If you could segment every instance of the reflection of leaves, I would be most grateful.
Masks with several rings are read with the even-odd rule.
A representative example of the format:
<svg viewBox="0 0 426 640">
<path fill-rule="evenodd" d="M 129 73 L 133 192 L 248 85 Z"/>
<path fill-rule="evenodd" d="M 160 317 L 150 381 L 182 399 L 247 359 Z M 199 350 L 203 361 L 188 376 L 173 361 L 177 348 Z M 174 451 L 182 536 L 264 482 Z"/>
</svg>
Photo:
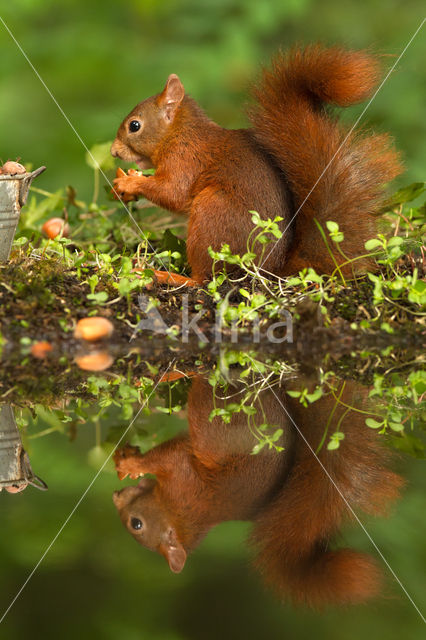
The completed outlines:
<svg viewBox="0 0 426 640">
<path fill-rule="evenodd" d="M 343 432 L 338 431 L 331 435 L 329 443 L 327 445 L 327 449 L 330 450 L 335 450 L 339 448 L 340 444 L 340 443 L 344 438 L 345 436 Z"/>
<path fill-rule="evenodd" d="M 420 370 L 411 372 L 408 378 L 411 384 L 413 389 L 416 393 L 420 395 L 426 392 L 426 371 Z"/>
<path fill-rule="evenodd" d="M 135 446 L 138 446 L 142 453 L 145 453 L 154 447 L 173 438 L 184 430 L 187 426 L 186 422 L 175 416 L 169 416 L 165 420 L 163 414 L 159 413 L 151 413 L 148 423 L 142 418 L 135 422 L 130 429 L 126 432 L 125 439 L 120 444 L 121 447 L 126 441 Z M 123 433 L 124 426 L 111 426 L 108 431 L 106 442 L 115 447 Z"/>
<path fill-rule="evenodd" d="M 114 448 L 112 444 L 108 442 L 106 442 L 101 445 L 97 445 L 93 447 L 89 450 L 87 454 L 87 458 L 89 465 L 93 468 L 97 470 L 102 467 L 103 469 L 113 473 L 115 469 L 114 463 L 111 456 L 107 463 L 106 461 L 111 454 Z"/>
<path fill-rule="evenodd" d="M 168 412 L 175 407 L 182 407 L 186 406 L 188 393 L 191 383 L 190 378 L 183 378 L 168 385 L 161 385 L 158 394 L 159 397 L 164 399 L 165 406 Z"/>
<path fill-rule="evenodd" d="M 425 445 L 421 439 L 413 435 L 408 433 L 404 433 L 402 437 L 391 437 L 390 441 L 393 447 L 403 452 L 411 455 L 416 458 L 424 458 L 425 452 Z"/>
<path fill-rule="evenodd" d="M 105 142 L 105 143 L 93 145 L 89 152 L 86 152 L 86 162 L 91 168 L 96 169 L 100 169 L 106 171 L 115 168 L 115 162 L 113 157 L 112 157 L 110 152 L 111 142 Z"/>
<path fill-rule="evenodd" d="M 412 285 L 409 291 L 408 296 L 408 300 L 411 302 L 416 303 L 420 305 L 426 305 L 426 282 L 421 280 L 417 280 L 414 285 Z"/>
</svg>

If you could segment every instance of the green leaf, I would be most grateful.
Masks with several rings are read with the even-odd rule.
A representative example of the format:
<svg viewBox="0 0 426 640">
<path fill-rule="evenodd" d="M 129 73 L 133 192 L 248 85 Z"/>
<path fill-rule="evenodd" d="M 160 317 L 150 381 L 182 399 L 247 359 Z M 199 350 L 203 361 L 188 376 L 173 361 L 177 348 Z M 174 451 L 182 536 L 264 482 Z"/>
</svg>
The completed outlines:
<svg viewBox="0 0 426 640">
<path fill-rule="evenodd" d="M 339 226 L 336 222 L 332 221 L 326 221 L 326 225 L 328 230 L 333 233 L 339 231 Z"/>
<path fill-rule="evenodd" d="M 371 418 L 367 418 L 365 421 L 365 424 L 369 427 L 375 429 L 381 428 L 383 425 L 384 424 L 382 420 L 382 422 L 378 422 L 375 420 Z"/>
<path fill-rule="evenodd" d="M 398 246 L 402 244 L 403 244 L 404 240 L 402 237 L 398 236 L 394 236 L 390 238 L 387 244 L 388 247 Z"/>
<path fill-rule="evenodd" d="M 252 214 L 252 218 L 251 218 L 254 225 L 259 226 L 262 221 L 258 212 L 254 211 L 252 211 L 248 212 Z"/>
<path fill-rule="evenodd" d="M 283 429 L 277 429 L 271 437 L 270 439 L 272 442 L 276 442 L 281 437 L 283 433 Z"/>
<path fill-rule="evenodd" d="M 301 392 L 299 391 L 292 391 L 288 390 L 287 393 L 290 397 L 297 398 L 301 396 Z"/>
<path fill-rule="evenodd" d="M 415 371 L 411 372 L 408 378 L 411 384 L 415 389 L 417 393 L 421 395 L 426 392 L 426 371 L 418 370 L 420 371 Z"/>
<path fill-rule="evenodd" d="M 398 204 L 409 202 L 415 199 L 425 191 L 425 182 L 415 182 L 401 189 L 394 194 L 391 199 L 391 208 Z"/>
<path fill-rule="evenodd" d="M 395 332 L 394 331 L 392 327 L 387 322 L 383 322 L 382 324 L 381 322 L 381 329 L 387 333 L 391 334 Z"/>
<path fill-rule="evenodd" d="M 296 286 L 300 284 L 301 284 L 301 279 L 298 277 L 292 277 L 287 279 L 287 284 L 290 286 Z"/>
<path fill-rule="evenodd" d="M 339 440 L 335 439 L 331 439 L 327 445 L 327 449 L 330 450 L 335 450 L 339 448 L 340 444 Z"/>
<path fill-rule="evenodd" d="M 307 394 L 306 395 L 307 400 L 311 403 L 315 402 L 317 400 L 322 397 L 323 393 L 323 390 L 319 387 L 317 387 L 313 393 Z"/>
<path fill-rule="evenodd" d="M 258 454 L 264 447 L 266 444 L 266 440 L 264 440 L 255 445 L 252 450 L 251 454 L 254 455 Z"/>
<path fill-rule="evenodd" d="M 409 301 L 418 304 L 422 305 L 426 304 L 426 282 L 422 280 L 417 280 L 414 285 L 412 285 L 409 291 L 408 296 Z"/>
<path fill-rule="evenodd" d="M 383 246 L 382 242 L 379 239 L 373 238 L 365 242 L 364 246 L 367 251 L 371 251 L 375 249 Z"/>
<path fill-rule="evenodd" d="M 21 246 L 28 242 L 28 238 L 24 236 L 22 236 L 14 240 L 13 245 L 16 246 Z"/>
<path fill-rule="evenodd" d="M 251 406 L 243 405 L 242 408 L 243 412 L 247 415 L 255 415 L 257 412 L 255 407 Z"/>
<path fill-rule="evenodd" d="M 184 240 L 176 236 L 170 229 L 165 229 L 162 240 L 162 245 L 168 250 L 174 252 L 178 252 L 183 259 L 186 255 L 186 244 Z"/>
<path fill-rule="evenodd" d="M 86 297 L 96 303 L 102 303 L 107 301 L 108 300 L 108 296 L 107 292 L 103 291 L 100 292 L 86 295 L 88 296 Z"/>
<path fill-rule="evenodd" d="M 86 163 L 93 169 L 100 169 L 105 171 L 115 168 L 115 162 L 113 157 L 112 157 L 110 152 L 111 142 L 104 142 L 106 143 L 96 144 L 86 153 Z"/>
</svg>

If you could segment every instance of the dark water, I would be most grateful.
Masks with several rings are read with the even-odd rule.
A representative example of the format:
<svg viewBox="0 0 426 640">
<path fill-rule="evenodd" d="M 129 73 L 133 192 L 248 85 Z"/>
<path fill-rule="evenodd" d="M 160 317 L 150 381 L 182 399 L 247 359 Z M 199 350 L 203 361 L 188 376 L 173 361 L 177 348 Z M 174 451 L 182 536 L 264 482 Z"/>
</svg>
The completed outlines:
<svg viewBox="0 0 426 640">
<path fill-rule="evenodd" d="M 193 639 L 198 638 L 357 638 L 367 633 L 382 637 L 423 637 L 421 614 L 425 601 L 422 579 L 426 550 L 424 542 L 425 513 L 421 487 L 421 461 L 394 448 L 403 449 L 397 427 L 385 436 L 365 420 L 383 421 L 391 397 L 378 392 L 377 376 L 347 376 L 300 363 L 286 364 L 282 358 L 256 359 L 253 354 L 222 351 L 178 367 L 168 344 L 150 361 L 134 355 L 130 365 L 124 357 L 102 372 L 82 372 L 73 364 L 35 366 L 21 359 L 14 386 L 6 361 L 1 392 L 2 463 L 1 524 L 1 638 L 53 637 Z M 400 402 L 403 423 L 411 424 L 412 410 L 407 402 Z"/>
</svg>

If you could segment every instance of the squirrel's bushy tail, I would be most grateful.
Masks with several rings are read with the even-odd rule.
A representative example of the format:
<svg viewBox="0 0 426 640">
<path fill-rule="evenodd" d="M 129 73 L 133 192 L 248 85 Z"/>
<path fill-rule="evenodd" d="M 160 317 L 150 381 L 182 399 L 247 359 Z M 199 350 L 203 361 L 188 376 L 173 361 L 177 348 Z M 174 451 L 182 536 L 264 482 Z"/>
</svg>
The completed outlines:
<svg viewBox="0 0 426 640">
<path fill-rule="evenodd" d="M 303 49 L 294 49 L 275 58 L 271 70 L 265 70 L 260 81 L 253 91 L 256 102 L 249 114 L 257 140 L 272 157 L 285 175 L 293 195 L 295 213 L 292 248 L 283 267 L 283 275 L 294 273 L 308 264 L 321 272 L 333 270 L 335 265 L 326 248 L 314 220 L 315 217 L 326 232 L 326 221 L 332 220 L 338 223 L 345 236 L 344 242 L 340 245 L 345 255 L 350 259 L 365 253 L 364 244 L 367 239 L 375 235 L 373 214 L 382 206 L 382 184 L 394 178 L 401 170 L 397 154 L 392 147 L 387 135 L 368 135 L 346 131 L 324 107 L 328 103 L 344 107 L 362 101 L 371 94 L 380 76 L 377 59 L 362 51 L 347 51 L 338 47 L 326 48 L 320 45 L 313 45 Z M 354 267 L 366 267 L 368 262 L 361 260 L 353 263 Z M 346 260 L 331 246 L 341 264 Z"/>
</svg>

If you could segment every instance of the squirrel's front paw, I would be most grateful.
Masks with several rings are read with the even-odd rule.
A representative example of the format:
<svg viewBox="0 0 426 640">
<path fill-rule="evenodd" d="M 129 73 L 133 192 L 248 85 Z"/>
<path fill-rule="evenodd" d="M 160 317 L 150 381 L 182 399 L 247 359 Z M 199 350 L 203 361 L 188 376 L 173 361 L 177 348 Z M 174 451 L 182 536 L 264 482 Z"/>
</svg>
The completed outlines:
<svg viewBox="0 0 426 640">
<path fill-rule="evenodd" d="M 141 467 L 143 456 L 138 448 L 127 443 L 124 447 L 116 450 L 113 457 L 118 477 L 121 480 L 128 476 L 133 479 L 140 477 L 144 473 Z"/>
<path fill-rule="evenodd" d="M 141 173 L 132 170 L 127 175 L 122 169 L 118 168 L 116 173 L 116 177 L 113 182 L 113 186 L 112 193 L 115 199 L 120 199 L 126 202 L 137 198 L 141 193 L 140 189 L 141 177 Z"/>
</svg>

